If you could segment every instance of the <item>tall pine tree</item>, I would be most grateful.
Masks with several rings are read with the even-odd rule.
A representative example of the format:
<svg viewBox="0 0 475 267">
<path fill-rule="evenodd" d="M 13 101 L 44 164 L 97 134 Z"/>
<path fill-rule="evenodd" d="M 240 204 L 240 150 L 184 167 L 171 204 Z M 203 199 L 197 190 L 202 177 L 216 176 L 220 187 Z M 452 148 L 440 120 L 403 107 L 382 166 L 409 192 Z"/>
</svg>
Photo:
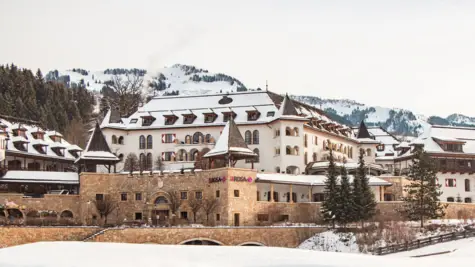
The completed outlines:
<svg viewBox="0 0 475 267">
<path fill-rule="evenodd" d="M 374 195 L 369 185 L 369 179 L 367 176 L 366 168 L 364 158 L 364 150 L 360 149 L 359 153 L 358 166 L 354 177 L 353 184 L 353 191 L 352 193 L 354 205 L 354 216 L 353 221 L 360 221 L 364 227 L 364 221 L 370 219 L 374 216 L 376 207 L 376 203 Z"/>
<path fill-rule="evenodd" d="M 338 196 L 338 205 L 339 207 L 337 211 L 336 218 L 338 223 L 345 226 L 349 223 L 353 221 L 354 215 L 354 205 L 353 201 L 351 188 L 346 167 L 343 164 L 340 170 L 340 186 L 338 187 L 339 191 Z"/>
<path fill-rule="evenodd" d="M 330 148 L 329 153 L 329 163 L 327 177 L 325 181 L 324 194 L 324 200 L 322 204 L 321 212 L 323 216 L 324 221 L 328 223 L 332 223 L 333 227 L 335 227 L 335 222 L 339 219 L 336 218 L 338 211 L 339 207 L 338 202 L 339 198 L 338 194 L 339 194 L 338 190 L 337 181 L 337 172 L 335 164 L 332 150 Z"/>
<path fill-rule="evenodd" d="M 436 183 L 436 176 L 437 170 L 435 165 L 428 155 L 424 152 L 422 148 L 416 148 L 410 169 L 408 179 L 412 182 L 404 188 L 408 195 L 402 199 L 405 201 L 405 207 L 404 211 L 410 220 L 416 220 L 420 221 L 420 226 L 424 227 L 424 220 L 429 219 L 434 219 L 442 217 L 445 215 L 445 206 L 439 202 L 439 198 L 442 193 L 440 189 L 442 187 Z"/>
</svg>

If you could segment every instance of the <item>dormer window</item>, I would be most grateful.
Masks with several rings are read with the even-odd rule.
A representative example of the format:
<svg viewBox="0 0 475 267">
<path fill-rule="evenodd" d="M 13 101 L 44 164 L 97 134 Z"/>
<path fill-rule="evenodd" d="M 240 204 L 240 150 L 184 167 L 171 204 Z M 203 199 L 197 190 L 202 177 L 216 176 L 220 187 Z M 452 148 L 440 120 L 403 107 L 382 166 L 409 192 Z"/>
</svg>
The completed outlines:
<svg viewBox="0 0 475 267">
<path fill-rule="evenodd" d="M 446 144 L 445 145 L 445 149 L 446 151 L 455 152 L 463 152 L 462 145 L 463 144 L 455 143 L 448 143 Z"/>
<path fill-rule="evenodd" d="M 27 143 L 21 142 L 14 142 L 14 146 L 17 150 L 27 152 L 28 150 L 28 148 Z"/>
<path fill-rule="evenodd" d="M 64 157 L 64 148 L 60 147 L 53 147 L 51 148 L 52 150 L 56 155 Z"/>
<path fill-rule="evenodd" d="M 217 116 L 217 114 L 215 113 L 204 113 L 204 122 L 207 123 L 212 123 L 216 120 Z"/>
<path fill-rule="evenodd" d="M 192 124 L 196 118 L 197 116 L 195 114 L 191 113 L 189 114 L 183 114 L 183 124 Z"/>
<path fill-rule="evenodd" d="M 47 149 L 45 145 L 37 144 L 35 145 L 33 145 L 33 146 L 38 153 L 42 154 L 46 154 L 46 149 Z"/>
<path fill-rule="evenodd" d="M 275 112 L 273 111 L 268 111 L 267 113 L 267 117 L 274 117 L 275 116 Z"/>
<path fill-rule="evenodd" d="M 130 124 L 136 124 L 138 120 L 138 119 L 135 118 L 130 120 Z"/>
<path fill-rule="evenodd" d="M 145 116 L 143 116 L 142 119 L 142 126 L 150 126 L 155 120 L 155 118 L 153 116 L 149 115 Z"/>
<path fill-rule="evenodd" d="M 384 151 L 385 147 L 384 144 L 378 144 L 377 147 L 377 151 L 382 152 L 380 151 Z"/>
<path fill-rule="evenodd" d="M 171 125 L 175 124 L 176 120 L 177 122 L 178 117 L 175 115 L 164 115 L 165 119 L 165 125 Z"/>
<path fill-rule="evenodd" d="M 260 112 L 256 110 L 249 110 L 251 111 L 246 111 L 248 116 L 247 120 L 250 121 L 254 121 L 258 120 L 258 119 L 260 116 Z"/>
<path fill-rule="evenodd" d="M 232 115 L 233 120 L 236 116 L 236 113 L 232 112 L 234 111 L 231 111 L 227 112 L 223 112 L 223 122 L 226 122 L 230 120 L 230 119 Z"/>
<path fill-rule="evenodd" d="M 26 135 L 26 134 L 25 130 L 21 129 L 14 129 L 13 132 L 13 136 L 18 136 L 22 137 L 27 138 Z"/>
<path fill-rule="evenodd" d="M 78 152 L 76 151 L 69 151 L 69 152 L 74 158 L 78 158 L 79 156 Z"/>
<path fill-rule="evenodd" d="M 61 136 L 57 135 L 51 135 L 50 138 L 53 142 L 56 142 L 61 143 Z"/>
</svg>

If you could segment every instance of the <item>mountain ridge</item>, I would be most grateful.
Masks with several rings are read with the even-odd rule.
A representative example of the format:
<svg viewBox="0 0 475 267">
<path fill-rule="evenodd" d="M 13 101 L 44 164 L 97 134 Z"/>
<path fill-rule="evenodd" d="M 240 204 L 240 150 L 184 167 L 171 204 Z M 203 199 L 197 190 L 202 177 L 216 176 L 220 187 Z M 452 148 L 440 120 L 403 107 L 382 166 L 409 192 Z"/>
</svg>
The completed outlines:
<svg viewBox="0 0 475 267">
<path fill-rule="evenodd" d="M 151 96 L 162 95 L 189 95 L 232 92 L 254 90 L 262 90 L 259 88 L 251 89 L 238 79 L 230 75 L 218 72 L 211 72 L 205 69 L 190 65 L 180 64 L 175 64 L 169 67 L 162 68 L 153 72 L 137 68 L 132 69 L 114 68 L 101 71 L 92 71 L 76 68 L 64 71 L 51 71 L 44 77 L 48 80 L 54 80 L 62 82 L 68 86 L 73 87 L 77 84 L 82 83 L 89 89 L 99 93 L 113 75 L 138 75 L 144 78 L 144 94 Z M 350 99 L 327 99 L 316 96 L 302 95 L 292 95 L 291 98 L 322 109 L 332 119 L 338 122 L 352 127 L 357 126 L 362 119 L 370 126 L 380 126 L 394 134 L 400 135 L 415 136 L 421 133 L 432 124 L 471 127 L 475 127 L 475 117 L 470 117 L 462 114 L 454 113 L 446 117 L 442 117 L 434 115 L 429 117 L 401 108 L 391 108 L 367 105 Z"/>
</svg>

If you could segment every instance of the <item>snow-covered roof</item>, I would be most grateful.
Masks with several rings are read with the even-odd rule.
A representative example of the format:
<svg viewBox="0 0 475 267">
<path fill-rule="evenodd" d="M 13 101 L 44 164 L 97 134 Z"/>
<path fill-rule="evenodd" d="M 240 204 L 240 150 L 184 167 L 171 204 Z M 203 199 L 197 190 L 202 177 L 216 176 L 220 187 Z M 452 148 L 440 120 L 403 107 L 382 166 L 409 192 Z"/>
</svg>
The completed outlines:
<svg viewBox="0 0 475 267">
<path fill-rule="evenodd" d="M 395 158 L 393 157 L 397 154 L 394 149 L 395 144 L 396 146 L 400 144 L 400 141 L 394 136 L 381 127 L 367 127 L 367 130 L 370 136 L 380 143 L 384 145 L 383 150 L 376 150 L 376 158 L 382 157 L 386 158 L 391 157 Z M 354 132 L 357 136 L 359 132 L 359 128 L 353 128 L 355 132 Z M 359 142 L 362 139 L 358 139 Z M 388 156 L 391 155 L 393 156 Z"/>
<path fill-rule="evenodd" d="M 335 165 L 338 167 L 345 166 L 345 168 L 349 170 L 352 169 L 356 169 L 358 166 L 358 162 L 349 162 L 345 163 L 335 162 Z M 327 161 L 320 161 L 312 164 L 312 169 L 323 169 L 328 168 L 329 164 L 329 162 Z M 365 166 L 370 168 L 371 169 L 379 170 L 383 170 L 383 167 L 381 165 L 372 163 L 366 163 L 366 165 Z"/>
<path fill-rule="evenodd" d="M 50 183 L 73 184 L 79 184 L 79 175 L 74 172 L 59 172 L 37 171 L 13 171 L 8 171 L 4 176 L 0 178 L 0 182 L 11 182 L 34 183 Z"/>
<path fill-rule="evenodd" d="M 268 173 L 258 173 L 256 182 L 280 183 L 285 184 L 304 185 L 325 186 L 325 181 L 328 177 L 325 175 L 292 175 L 288 174 Z M 377 177 L 373 176 L 366 176 L 369 178 L 369 182 L 370 186 L 388 186 L 392 184 Z M 351 183 L 354 179 L 353 175 L 347 175 Z M 338 176 L 338 180 L 341 178 Z"/>
<path fill-rule="evenodd" d="M 413 144 L 423 145 L 424 151 L 431 153 L 438 153 L 461 154 L 475 154 L 475 128 L 465 127 L 439 126 L 431 126 L 426 133 L 424 133 L 416 139 L 412 140 L 410 144 L 415 145 Z M 446 151 L 438 144 L 441 142 L 447 142 L 451 143 L 456 142 L 462 144 L 463 152 Z"/>
<path fill-rule="evenodd" d="M 213 149 L 203 156 L 206 157 L 214 157 L 228 155 L 232 155 L 237 158 L 248 157 L 257 157 L 257 154 L 248 148 L 237 127 L 232 119 L 227 122 L 227 123 Z"/>
<path fill-rule="evenodd" d="M 50 148 L 56 145 L 67 147 L 73 145 L 62 138 L 59 142 L 56 142 L 51 139 L 50 136 L 62 136 L 59 132 L 55 131 L 46 131 L 42 139 L 36 139 L 32 133 L 37 132 L 39 128 L 38 125 L 32 125 L 24 123 L 21 124 L 21 127 L 26 129 L 25 133 L 25 137 L 21 136 L 13 136 L 13 131 L 14 127 L 18 127 L 18 123 L 14 123 L 0 117 L 0 124 L 7 126 L 6 131 L 9 135 L 8 145 L 6 153 L 11 153 L 24 155 L 26 157 L 31 156 L 35 156 L 44 158 L 57 159 L 72 161 L 75 159 L 75 156 L 68 152 L 70 151 L 65 151 L 64 156 L 59 156 L 53 151 Z M 18 141 L 25 142 L 26 151 L 19 150 L 14 146 L 14 142 Z M 38 152 L 35 148 L 36 145 L 49 146 L 45 150 L 45 154 Z M 74 146 L 78 147 L 77 145 Z"/>
</svg>

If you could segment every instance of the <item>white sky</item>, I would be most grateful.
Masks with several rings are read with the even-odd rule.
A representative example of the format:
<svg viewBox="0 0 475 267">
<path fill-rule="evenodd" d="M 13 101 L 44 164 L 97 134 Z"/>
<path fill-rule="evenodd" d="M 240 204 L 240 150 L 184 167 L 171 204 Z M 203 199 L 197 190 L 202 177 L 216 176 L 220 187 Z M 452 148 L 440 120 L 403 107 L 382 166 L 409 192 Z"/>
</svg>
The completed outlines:
<svg viewBox="0 0 475 267">
<path fill-rule="evenodd" d="M 423 1 L 385 0 L 365 1 L 271 0 L 267 1 L 251 0 L 227 1 L 195 0 L 151 1 L 49 0 L 0 0 L 0 64 L 13 62 L 21 67 L 47 70 L 79 67 L 91 70 L 120 67 L 153 69 L 178 63 L 189 64 L 215 72 L 222 72 L 238 78 L 250 88 L 265 87 L 265 79 L 269 80 L 269 89 L 280 93 L 303 94 L 329 98 L 347 98 L 370 105 L 405 108 L 427 115 L 447 115 L 454 112 L 475 116 L 473 105 L 475 82 L 475 1 Z"/>
</svg>

